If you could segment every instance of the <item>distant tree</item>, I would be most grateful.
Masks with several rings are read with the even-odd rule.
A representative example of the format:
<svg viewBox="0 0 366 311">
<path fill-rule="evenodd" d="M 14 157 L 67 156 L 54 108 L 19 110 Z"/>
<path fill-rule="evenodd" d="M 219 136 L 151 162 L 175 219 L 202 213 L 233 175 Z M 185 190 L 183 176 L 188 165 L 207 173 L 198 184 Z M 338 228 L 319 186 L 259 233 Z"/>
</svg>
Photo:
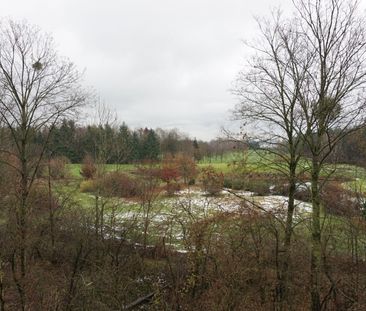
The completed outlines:
<svg viewBox="0 0 366 311">
<path fill-rule="evenodd" d="M 364 167 L 366 166 L 366 129 L 360 129 L 352 133 L 342 139 L 335 153 L 336 160 L 340 162 L 345 163 L 352 164 Z"/>
<path fill-rule="evenodd" d="M 96 151 L 96 147 L 94 141 L 94 135 L 96 135 L 96 128 L 95 126 L 88 125 L 88 126 L 83 128 L 81 132 L 80 143 L 80 147 L 82 150 L 81 152 L 84 158 L 86 154 L 87 154 L 91 155 L 94 159 L 95 157 Z"/>
<path fill-rule="evenodd" d="M 132 134 L 131 141 L 131 160 L 134 162 L 140 161 L 142 157 L 142 153 L 141 149 L 142 149 L 141 143 L 138 132 L 136 131 L 135 130 Z"/>
<path fill-rule="evenodd" d="M 160 145 L 159 140 L 154 130 L 152 129 L 144 129 L 143 134 L 141 149 L 141 159 L 144 160 L 156 160 L 159 158 L 160 152 Z"/>
<path fill-rule="evenodd" d="M 80 162 L 82 158 L 79 148 L 77 138 L 77 131 L 75 121 L 63 119 L 61 125 L 54 128 L 49 139 L 49 145 L 48 149 L 51 151 L 54 156 L 64 156 L 71 160 L 71 162 L 76 163 Z M 48 133 L 43 133 L 43 136 L 47 137 Z"/>
<path fill-rule="evenodd" d="M 195 138 L 192 143 L 193 147 L 193 155 L 195 160 L 198 161 L 202 159 L 202 155 L 200 150 L 199 145 L 196 139 L 197 138 Z"/>
<path fill-rule="evenodd" d="M 117 162 L 120 163 L 127 163 L 131 162 L 132 158 L 133 147 L 132 144 L 132 136 L 130 130 L 127 125 L 124 123 L 119 127 L 119 130 L 117 135 L 116 148 L 116 152 Z"/>
<path fill-rule="evenodd" d="M 163 129 L 158 129 L 157 132 L 158 136 L 159 136 L 161 152 L 163 154 L 168 154 L 175 155 L 179 150 L 180 146 L 181 138 L 177 130 L 175 129 L 167 131 L 161 130 Z"/>
<path fill-rule="evenodd" d="M 182 153 L 178 153 L 180 154 L 177 154 L 174 160 L 179 172 L 179 175 L 182 177 L 185 184 L 189 184 L 189 183 L 194 181 L 198 173 L 198 170 L 197 165 L 192 156 Z"/>
</svg>

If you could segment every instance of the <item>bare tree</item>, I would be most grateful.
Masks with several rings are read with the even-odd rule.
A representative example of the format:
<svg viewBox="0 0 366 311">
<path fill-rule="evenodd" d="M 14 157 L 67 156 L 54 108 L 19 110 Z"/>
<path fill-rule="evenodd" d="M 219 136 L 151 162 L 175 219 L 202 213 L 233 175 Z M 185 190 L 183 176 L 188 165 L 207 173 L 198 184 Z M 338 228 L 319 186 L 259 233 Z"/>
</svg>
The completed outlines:
<svg viewBox="0 0 366 311">
<path fill-rule="evenodd" d="M 250 46 L 256 51 L 253 57 L 246 68 L 239 73 L 235 92 L 239 97 L 240 101 L 234 112 L 235 118 L 242 121 L 243 127 L 250 139 L 259 140 L 262 147 L 265 151 L 258 154 L 265 160 L 265 163 L 283 175 L 289 186 L 287 213 L 284 225 L 285 233 L 281 251 L 280 268 L 278 272 L 278 279 L 277 298 L 281 310 L 287 305 L 288 271 L 290 263 L 290 248 L 293 229 L 293 219 L 295 208 L 295 195 L 299 171 L 299 163 L 302 146 L 302 141 L 297 129 L 304 127 L 297 108 L 298 103 L 299 91 L 306 82 L 305 75 L 309 60 L 305 55 L 301 60 L 298 56 L 295 63 L 295 55 L 301 54 L 304 48 L 300 32 L 296 28 L 296 21 L 282 19 L 280 11 L 275 11 L 271 20 L 258 20 L 261 38 Z"/>
<path fill-rule="evenodd" d="M 105 164 L 111 160 L 112 154 L 113 149 L 117 147 L 112 143 L 115 138 L 111 135 L 113 135 L 116 128 L 117 122 L 117 115 L 100 99 L 98 99 L 95 106 L 96 113 L 94 122 L 98 127 L 100 129 L 98 137 L 94 137 L 95 148 L 97 151 L 95 155 L 95 159 L 98 166 L 99 172 L 100 174 L 104 174 Z M 107 132 L 108 128 L 111 131 Z"/>
<path fill-rule="evenodd" d="M 303 144 L 310 153 L 311 189 L 313 211 L 311 232 L 312 236 L 311 263 L 311 310 L 321 310 L 325 298 L 321 299 L 321 273 L 324 266 L 321 234 L 321 220 L 325 213 L 321 211 L 321 171 L 342 138 L 348 134 L 365 126 L 366 42 L 365 19 L 357 15 L 357 1 L 325 0 L 294 0 L 295 11 L 293 19 L 280 20 L 275 18 L 275 24 L 260 24 L 265 44 L 257 46 L 257 56 L 250 70 L 240 79 L 245 81 L 247 87 L 238 90 L 244 101 L 237 110 L 243 119 L 256 120 L 260 128 L 266 128 L 264 136 L 268 138 L 267 144 L 274 142 L 277 146 L 271 150 L 283 159 L 289 172 L 290 188 L 295 189 L 292 179 L 299 159 L 299 148 Z M 286 227 L 287 232 L 290 219 L 291 193 L 290 189 L 289 208 Z M 331 288 L 336 289 L 336 284 L 331 278 L 331 274 L 327 273 Z M 278 148 L 278 141 L 285 143 L 282 148 Z M 277 152 L 284 149 L 284 153 Z"/>
<path fill-rule="evenodd" d="M 7 162 L 17 173 L 19 177 L 19 189 L 17 197 L 18 204 L 15 209 L 19 242 L 19 248 L 14 251 L 13 269 L 14 277 L 20 296 L 22 310 L 26 309 L 24 282 L 27 269 L 26 263 L 27 219 L 29 209 L 28 198 L 47 145 L 48 137 L 44 146 L 38 146 L 34 144 L 35 133 L 47 127 L 49 136 L 56 123 L 62 118 L 66 118 L 76 111 L 85 101 L 85 93 L 80 86 L 80 76 L 73 63 L 65 59 L 58 57 L 51 37 L 43 33 L 36 27 L 24 22 L 20 23 L 6 20 L 1 23 L 0 28 L 0 115 L 5 125 L 11 145 L 7 148 L 1 146 L 0 152 L 10 154 L 16 158 L 16 163 Z"/>
<path fill-rule="evenodd" d="M 343 137 L 353 131 L 365 126 L 366 95 L 365 91 L 366 79 L 366 28 L 365 19 L 357 14 L 358 1 L 353 0 L 349 1 L 334 0 L 330 1 L 313 0 L 313 1 L 298 0 L 294 2 L 297 14 L 300 21 L 303 39 L 305 43 L 307 53 L 311 55 L 311 65 L 306 69 L 307 82 L 301 89 L 299 99 L 300 106 L 306 125 L 306 131 L 298 131 L 311 153 L 311 187 L 313 211 L 312 216 L 311 284 L 312 310 L 320 310 L 322 303 L 320 295 L 320 281 L 323 253 L 321 242 L 321 219 L 324 214 L 321 210 L 321 203 L 320 194 L 322 186 L 320 182 L 320 173 L 330 155 Z M 330 278 L 332 288 L 336 286 Z"/>
</svg>

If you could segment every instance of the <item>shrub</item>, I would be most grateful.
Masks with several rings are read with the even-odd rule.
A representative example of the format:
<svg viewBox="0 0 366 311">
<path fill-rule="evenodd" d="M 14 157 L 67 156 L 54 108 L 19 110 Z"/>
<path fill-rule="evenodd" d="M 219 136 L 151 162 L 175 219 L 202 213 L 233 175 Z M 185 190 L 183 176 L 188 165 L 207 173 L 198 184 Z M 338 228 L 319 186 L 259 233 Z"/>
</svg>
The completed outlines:
<svg viewBox="0 0 366 311">
<path fill-rule="evenodd" d="M 260 196 L 268 195 L 270 192 L 270 186 L 274 185 L 273 184 L 273 181 L 271 180 L 259 178 L 250 178 L 246 181 L 245 186 L 245 190 L 249 191 L 254 192 Z"/>
<path fill-rule="evenodd" d="M 359 213 L 360 209 L 358 202 L 352 199 L 352 195 L 346 190 L 342 186 L 340 183 L 335 182 L 331 182 L 324 185 L 321 195 L 322 202 L 327 213 L 335 215 L 344 216 L 353 216 Z"/>
<path fill-rule="evenodd" d="M 87 192 L 95 192 L 97 187 L 96 184 L 97 183 L 93 180 L 89 179 L 90 180 L 85 180 L 81 182 L 80 187 L 80 191 L 84 193 Z"/>
<path fill-rule="evenodd" d="M 226 175 L 224 179 L 224 183 L 223 184 L 225 188 L 229 188 L 235 190 L 241 190 L 245 189 L 245 181 L 243 177 L 241 177 L 233 175 Z"/>
<path fill-rule="evenodd" d="M 179 173 L 178 170 L 174 167 L 163 166 L 160 171 L 160 179 L 164 182 L 168 184 L 172 182 L 176 182 L 177 181 L 179 177 Z"/>
<path fill-rule="evenodd" d="M 159 176 L 162 181 L 166 183 L 166 190 L 169 196 L 175 194 L 173 193 L 179 190 L 178 180 L 180 176 L 180 174 L 174 158 L 171 156 L 165 156 L 162 162 L 162 166 L 159 173 Z"/>
<path fill-rule="evenodd" d="M 51 159 L 49 163 L 50 174 L 52 178 L 57 179 L 61 179 L 67 177 L 67 174 L 66 165 L 70 163 L 70 161 L 67 157 L 61 156 L 60 157 L 56 157 Z"/>
<path fill-rule="evenodd" d="M 173 194 L 181 190 L 181 187 L 179 183 L 175 182 L 167 184 L 165 188 L 168 195 L 170 196 L 175 195 Z"/>
<path fill-rule="evenodd" d="M 107 196 L 131 197 L 138 195 L 139 186 L 138 188 L 138 182 L 133 178 L 124 173 L 118 172 L 112 172 L 108 173 L 98 180 L 98 187 L 102 195 Z"/>
<path fill-rule="evenodd" d="M 224 177 L 222 173 L 216 172 L 212 166 L 208 166 L 208 167 L 202 169 L 200 175 L 200 180 L 202 184 L 202 189 L 206 192 L 211 195 L 215 195 L 222 191 L 224 181 Z"/>
<path fill-rule="evenodd" d="M 180 153 L 174 158 L 174 162 L 179 172 L 179 175 L 182 177 L 185 184 L 189 184 L 190 182 L 196 178 L 198 173 L 197 166 L 193 158 L 187 155 Z"/>
<path fill-rule="evenodd" d="M 97 171 L 97 168 L 94 162 L 94 161 L 90 155 L 86 155 L 83 161 L 81 168 L 80 174 L 86 179 L 92 179 L 94 178 Z"/>
</svg>

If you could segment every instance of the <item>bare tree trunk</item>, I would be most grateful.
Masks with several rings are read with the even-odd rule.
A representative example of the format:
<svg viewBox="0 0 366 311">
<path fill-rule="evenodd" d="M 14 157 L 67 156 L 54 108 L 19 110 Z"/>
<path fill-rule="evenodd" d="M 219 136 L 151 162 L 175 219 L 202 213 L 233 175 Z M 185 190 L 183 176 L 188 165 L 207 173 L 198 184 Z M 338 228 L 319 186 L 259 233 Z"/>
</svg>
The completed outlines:
<svg viewBox="0 0 366 311">
<path fill-rule="evenodd" d="M 289 268 L 291 264 L 291 245 L 293 229 L 293 218 L 295 206 L 296 179 L 296 165 L 292 166 L 289 179 L 289 188 L 288 201 L 287 216 L 285 226 L 285 233 L 283 245 L 283 253 L 280 260 L 280 271 L 278 283 L 278 290 L 277 297 L 279 304 L 279 310 L 292 310 L 291 304 L 288 299 L 289 297 L 289 284 L 290 280 L 289 275 Z"/>
<path fill-rule="evenodd" d="M 21 151 L 20 155 L 21 167 L 21 172 L 20 203 L 18 217 L 18 229 L 20 241 L 19 242 L 20 269 L 20 277 L 15 277 L 16 270 L 16 266 L 15 252 L 12 264 L 14 265 L 13 270 L 14 278 L 18 292 L 21 303 L 22 311 L 26 310 L 26 298 L 24 284 L 26 273 L 26 245 L 27 237 L 26 226 L 28 191 L 29 191 L 28 180 L 28 167 L 27 163 L 26 150 L 27 142 L 25 136 L 26 129 L 25 131 L 23 124 L 22 130 Z"/>
<path fill-rule="evenodd" d="M 51 171 L 50 158 L 49 156 L 48 163 L 48 190 L 49 210 L 49 214 L 50 230 L 50 234 L 52 253 L 52 258 L 54 258 L 55 246 L 55 242 L 54 223 L 54 211 L 52 197 L 52 192 L 51 175 Z"/>
<path fill-rule="evenodd" d="M 95 219 L 94 223 L 95 229 L 94 227 L 95 232 L 95 236 L 97 241 L 99 240 L 99 225 L 100 221 L 99 220 L 99 197 L 97 194 L 95 197 Z"/>
<path fill-rule="evenodd" d="M 24 287 L 22 283 L 22 279 L 20 280 L 17 276 L 16 265 L 16 256 L 15 251 L 14 251 L 11 258 L 11 266 L 13 279 L 17 289 L 19 295 L 21 308 L 22 311 L 25 311 L 25 296 Z"/>
<path fill-rule="evenodd" d="M 3 263 L 1 259 L 0 260 L 0 311 L 5 311 L 5 306 L 4 289 L 4 284 L 3 279 L 4 275 L 3 268 Z"/>
<path fill-rule="evenodd" d="M 312 225 L 311 229 L 312 237 L 311 260 L 311 272 L 310 276 L 311 278 L 310 283 L 311 289 L 311 310 L 316 311 L 321 310 L 320 289 L 321 263 L 321 237 L 320 214 L 321 205 L 320 201 L 319 182 L 320 167 L 319 162 L 317 156 L 314 156 L 312 162 L 311 186 L 312 202 Z"/>
</svg>

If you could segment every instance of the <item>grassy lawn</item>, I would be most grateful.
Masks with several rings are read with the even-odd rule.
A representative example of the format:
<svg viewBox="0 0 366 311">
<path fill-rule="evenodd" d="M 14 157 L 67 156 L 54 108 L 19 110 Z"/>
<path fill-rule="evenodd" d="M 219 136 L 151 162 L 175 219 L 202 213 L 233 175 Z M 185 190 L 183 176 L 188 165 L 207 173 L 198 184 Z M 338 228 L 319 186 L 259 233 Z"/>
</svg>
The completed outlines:
<svg viewBox="0 0 366 311">
<path fill-rule="evenodd" d="M 136 167 L 132 164 L 103 164 L 103 169 L 104 169 L 108 172 L 120 170 L 121 171 L 130 171 L 134 169 Z M 80 172 L 81 170 L 81 164 L 68 164 L 67 166 L 69 170 L 71 178 L 81 178 Z"/>
<path fill-rule="evenodd" d="M 211 166 L 218 171 L 224 173 L 228 173 L 237 168 L 233 163 L 239 164 L 242 160 L 245 164 L 247 172 L 264 173 L 270 173 L 275 174 L 279 173 L 278 168 L 281 168 L 280 161 L 272 154 L 268 152 L 260 150 L 250 150 L 245 154 L 242 152 L 233 152 L 225 154 L 221 159 L 221 157 L 205 158 L 198 162 L 198 167 L 201 168 Z M 335 168 L 334 165 L 326 165 L 321 174 L 324 178 L 330 176 L 337 178 L 344 178 L 366 180 L 366 170 L 357 166 L 345 164 L 338 164 Z M 128 172 L 132 171 L 136 166 L 133 164 L 104 164 L 103 167 L 107 172 L 118 170 Z M 72 178 L 80 179 L 81 164 L 69 164 L 68 167 Z M 299 171 L 305 172 L 305 175 L 309 175 L 310 163 L 304 160 L 299 163 Z M 286 171 L 286 165 L 283 161 L 283 170 Z"/>
</svg>

